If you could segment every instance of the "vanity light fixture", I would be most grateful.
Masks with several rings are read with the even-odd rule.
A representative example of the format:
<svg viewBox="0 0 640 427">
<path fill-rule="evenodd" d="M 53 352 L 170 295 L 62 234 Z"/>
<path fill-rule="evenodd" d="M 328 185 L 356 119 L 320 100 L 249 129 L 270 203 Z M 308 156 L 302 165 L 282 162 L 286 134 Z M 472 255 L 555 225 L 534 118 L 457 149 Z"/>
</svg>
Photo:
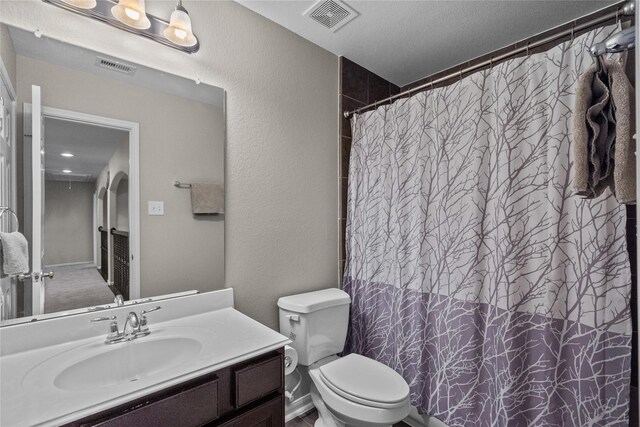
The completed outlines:
<svg viewBox="0 0 640 427">
<path fill-rule="evenodd" d="M 74 157 L 74 154 L 73 153 L 65 152 L 60 154 L 62 155 L 61 156 L 69 158 Z"/>
<path fill-rule="evenodd" d="M 112 26 L 188 53 L 193 53 L 199 51 L 199 42 L 192 30 L 192 26 L 190 17 L 180 0 L 171 15 L 169 22 L 147 13 L 145 9 L 145 0 L 41 0 L 44 2 L 87 17 L 92 18 Z"/>
</svg>

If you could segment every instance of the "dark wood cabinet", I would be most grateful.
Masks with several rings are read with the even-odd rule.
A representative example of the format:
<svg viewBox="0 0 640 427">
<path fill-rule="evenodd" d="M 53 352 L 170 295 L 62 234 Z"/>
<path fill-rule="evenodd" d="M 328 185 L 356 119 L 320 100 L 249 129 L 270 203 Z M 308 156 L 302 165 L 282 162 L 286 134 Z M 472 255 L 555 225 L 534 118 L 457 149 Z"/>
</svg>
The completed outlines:
<svg viewBox="0 0 640 427">
<path fill-rule="evenodd" d="M 222 425 L 222 427 L 279 427 L 284 425 L 284 416 L 283 412 L 284 406 L 284 400 L 282 395 L 281 395 L 236 417 Z"/>
<path fill-rule="evenodd" d="M 248 360 L 132 401 L 68 424 L 68 426 L 135 427 L 177 426 L 193 427 L 206 425 L 212 427 L 284 427 L 284 389 L 283 350 L 280 349 Z"/>
</svg>

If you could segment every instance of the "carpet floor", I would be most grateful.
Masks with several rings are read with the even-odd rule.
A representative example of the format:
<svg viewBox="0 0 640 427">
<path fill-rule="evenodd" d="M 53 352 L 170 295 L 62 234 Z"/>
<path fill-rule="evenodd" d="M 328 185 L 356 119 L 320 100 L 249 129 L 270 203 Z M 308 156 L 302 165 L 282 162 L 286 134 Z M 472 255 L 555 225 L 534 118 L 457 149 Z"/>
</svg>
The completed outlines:
<svg viewBox="0 0 640 427">
<path fill-rule="evenodd" d="M 112 303 L 114 299 L 114 295 L 109 288 L 94 265 L 86 265 L 75 266 L 53 267 L 54 275 L 54 279 L 47 279 L 45 286 L 45 296 L 44 313 L 50 313 Z"/>
</svg>

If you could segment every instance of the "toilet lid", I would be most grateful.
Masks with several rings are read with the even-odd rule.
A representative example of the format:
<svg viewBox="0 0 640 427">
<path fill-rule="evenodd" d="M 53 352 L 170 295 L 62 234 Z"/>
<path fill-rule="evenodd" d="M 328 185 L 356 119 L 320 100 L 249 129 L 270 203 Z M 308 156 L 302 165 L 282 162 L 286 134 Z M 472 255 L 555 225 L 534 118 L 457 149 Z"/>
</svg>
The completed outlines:
<svg viewBox="0 0 640 427">
<path fill-rule="evenodd" d="M 319 371 L 324 382 L 336 393 L 347 399 L 370 405 L 378 403 L 385 405 L 403 403 L 409 395 L 409 387 L 403 378 L 392 369 L 372 359 L 355 354 L 351 354 L 319 367 Z"/>
</svg>

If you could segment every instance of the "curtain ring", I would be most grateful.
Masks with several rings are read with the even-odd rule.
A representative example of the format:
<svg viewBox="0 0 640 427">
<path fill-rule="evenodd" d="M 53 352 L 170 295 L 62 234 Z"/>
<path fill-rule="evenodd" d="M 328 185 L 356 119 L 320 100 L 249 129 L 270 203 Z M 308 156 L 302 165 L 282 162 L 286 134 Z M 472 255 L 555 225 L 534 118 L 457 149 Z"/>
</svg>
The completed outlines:
<svg viewBox="0 0 640 427">
<path fill-rule="evenodd" d="M 434 86 L 433 84 L 433 80 L 431 77 L 430 82 L 430 90 L 433 90 Z"/>
<path fill-rule="evenodd" d="M 619 8 L 617 8 L 616 11 L 616 24 L 620 23 L 619 22 Z"/>
<path fill-rule="evenodd" d="M 575 36 L 575 20 L 572 24 L 571 33 L 571 38 L 570 43 L 573 43 Z"/>
<path fill-rule="evenodd" d="M 530 42 L 527 42 L 526 49 L 526 54 L 528 58 L 530 55 L 529 48 Z"/>
<path fill-rule="evenodd" d="M 491 56 L 490 59 L 490 69 L 494 68 L 493 67 L 493 56 Z"/>
<path fill-rule="evenodd" d="M 462 78 L 462 68 L 460 68 L 459 73 L 459 79 L 461 82 Z"/>
</svg>

